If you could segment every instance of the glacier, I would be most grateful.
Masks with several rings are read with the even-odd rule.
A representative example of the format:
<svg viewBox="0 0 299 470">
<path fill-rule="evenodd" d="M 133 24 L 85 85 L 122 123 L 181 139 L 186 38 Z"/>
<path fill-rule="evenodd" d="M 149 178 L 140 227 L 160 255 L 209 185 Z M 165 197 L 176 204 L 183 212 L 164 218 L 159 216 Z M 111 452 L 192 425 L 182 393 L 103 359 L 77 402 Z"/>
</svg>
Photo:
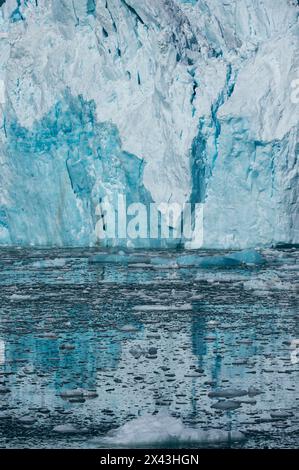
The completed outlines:
<svg viewBox="0 0 299 470">
<path fill-rule="evenodd" d="M 204 203 L 204 248 L 241 249 L 299 243 L 298 178 L 299 104 L 292 99 L 292 83 L 299 78 L 298 2 L 294 0 L 37 0 L 7 0 L 0 4 L 0 246 L 97 246 L 97 207 L 105 199 L 114 204 L 119 193 L 126 194 L 128 202 L 155 203 Z M 132 246 L 132 240 L 116 239 L 111 244 Z M 157 246 L 149 239 L 135 242 L 137 246 Z M 196 247 L 192 241 L 185 246 Z"/>
</svg>

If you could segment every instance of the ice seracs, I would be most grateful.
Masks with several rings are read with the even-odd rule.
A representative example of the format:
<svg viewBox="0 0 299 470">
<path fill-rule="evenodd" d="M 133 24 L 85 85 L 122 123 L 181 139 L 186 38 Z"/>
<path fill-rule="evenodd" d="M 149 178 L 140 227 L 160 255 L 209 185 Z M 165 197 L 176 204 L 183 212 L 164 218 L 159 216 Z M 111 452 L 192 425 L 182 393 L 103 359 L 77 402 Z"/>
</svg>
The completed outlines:
<svg viewBox="0 0 299 470">
<path fill-rule="evenodd" d="M 129 203 L 204 203 L 204 248 L 240 249 L 284 243 L 298 243 L 298 104 L 293 101 L 291 84 L 299 76 L 297 2 L 264 0 L 253 5 L 251 0 L 205 0 L 188 2 L 179 0 L 100 0 L 89 2 L 85 0 L 19 1 L 7 0 L 0 8 L 0 85 L 3 89 L 0 108 L 0 245 L 93 246 L 97 244 L 98 207 L 105 200 L 115 205 L 119 193 L 126 195 Z M 114 246 L 122 245 L 156 247 L 157 242 L 150 239 L 128 240 L 119 237 L 108 243 Z M 195 233 L 187 248 L 196 248 L 198 240 Z M 170 242 L 166 240 L 161 246 L 168 248 Z"/>
</svg>

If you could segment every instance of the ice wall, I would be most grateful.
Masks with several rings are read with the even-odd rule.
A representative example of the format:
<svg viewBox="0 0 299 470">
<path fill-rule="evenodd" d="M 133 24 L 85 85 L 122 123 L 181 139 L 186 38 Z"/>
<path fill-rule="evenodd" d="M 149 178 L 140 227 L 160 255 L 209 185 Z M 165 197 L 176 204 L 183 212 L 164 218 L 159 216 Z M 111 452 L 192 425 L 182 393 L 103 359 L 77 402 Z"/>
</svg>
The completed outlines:
<svg viewBox="0 0 299 470">
<path fill-rule="evenodd" d="M 0 8 L 0 85 L 0 103 L 0 245 L 96 245 L 97 205 L 106 198 L 113 202 L 119 192 L 125 193 L 129 202 L 204 202 L 204 247 L 233 248 L 298 242 L 298 103 L 292 99 L 292 84 L 299 76 L 298 27 L 298 2 L 285 0 L 142 0 L 7 0 Z M 115 240 L 114 244 L 126 244 L 125 240 Z"/>
</svg>

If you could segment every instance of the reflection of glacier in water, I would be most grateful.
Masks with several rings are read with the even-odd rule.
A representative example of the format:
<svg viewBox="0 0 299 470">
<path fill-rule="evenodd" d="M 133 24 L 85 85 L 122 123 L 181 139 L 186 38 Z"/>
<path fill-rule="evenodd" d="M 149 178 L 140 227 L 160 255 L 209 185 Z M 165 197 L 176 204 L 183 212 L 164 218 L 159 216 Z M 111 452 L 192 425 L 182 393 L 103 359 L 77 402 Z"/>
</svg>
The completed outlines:
<svg viewBox="0 0 299 470">
<path fill-rule="evenodd" d="M 296 380 L 298 376 L 298 364 L 291 362 L 290 343 L 299 336 L 296 297 L 297 251 L 290 249 L 264 252 L 267 263 L 259 267 L 243 266 L 202 269 L 195 266 L 182 269 L 148 265 L 90 264 L 87 258 L 94 252 L 75 250 L 24 250 L 2 249 L 0 256 L 0 396 L 0 447 L 61 447 L 126 446 L 134 445 L 137 433 L 147 445 L 200 446 L 295 447 L 298 443 L 298 410 L 296 406 Z M 164 427 L 173 422 L 173 434 L 168 435 Z M 144 257 L 157 257 L 160 253 L 142 253 Z"/>
</svg>

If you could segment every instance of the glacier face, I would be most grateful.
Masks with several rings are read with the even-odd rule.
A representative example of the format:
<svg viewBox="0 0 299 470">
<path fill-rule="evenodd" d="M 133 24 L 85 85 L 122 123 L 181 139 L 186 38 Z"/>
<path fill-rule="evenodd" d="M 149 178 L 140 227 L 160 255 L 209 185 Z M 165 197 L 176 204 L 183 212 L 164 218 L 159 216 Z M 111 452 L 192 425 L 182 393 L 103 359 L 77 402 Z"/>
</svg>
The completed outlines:
<svg viewBox="0 0 299 470">
<path fill-rule="evenodd" d="M 97 205 L 106 198 L 113 203 L 118 193 L 126 193 L 128 202 L 204 202 L 204 246 L 216 248 L 240 248 L 299 242 L 298 227 L 298 104 L 291 99 L 293 81 L 299 78 L 298 2 L 289 0 L 6 0 L 0 11 L 0 245 L 90 246 L 96 244 Z M 125 240 L 116 240 L 115 244 L 124 244 Z"/>
</svg>

